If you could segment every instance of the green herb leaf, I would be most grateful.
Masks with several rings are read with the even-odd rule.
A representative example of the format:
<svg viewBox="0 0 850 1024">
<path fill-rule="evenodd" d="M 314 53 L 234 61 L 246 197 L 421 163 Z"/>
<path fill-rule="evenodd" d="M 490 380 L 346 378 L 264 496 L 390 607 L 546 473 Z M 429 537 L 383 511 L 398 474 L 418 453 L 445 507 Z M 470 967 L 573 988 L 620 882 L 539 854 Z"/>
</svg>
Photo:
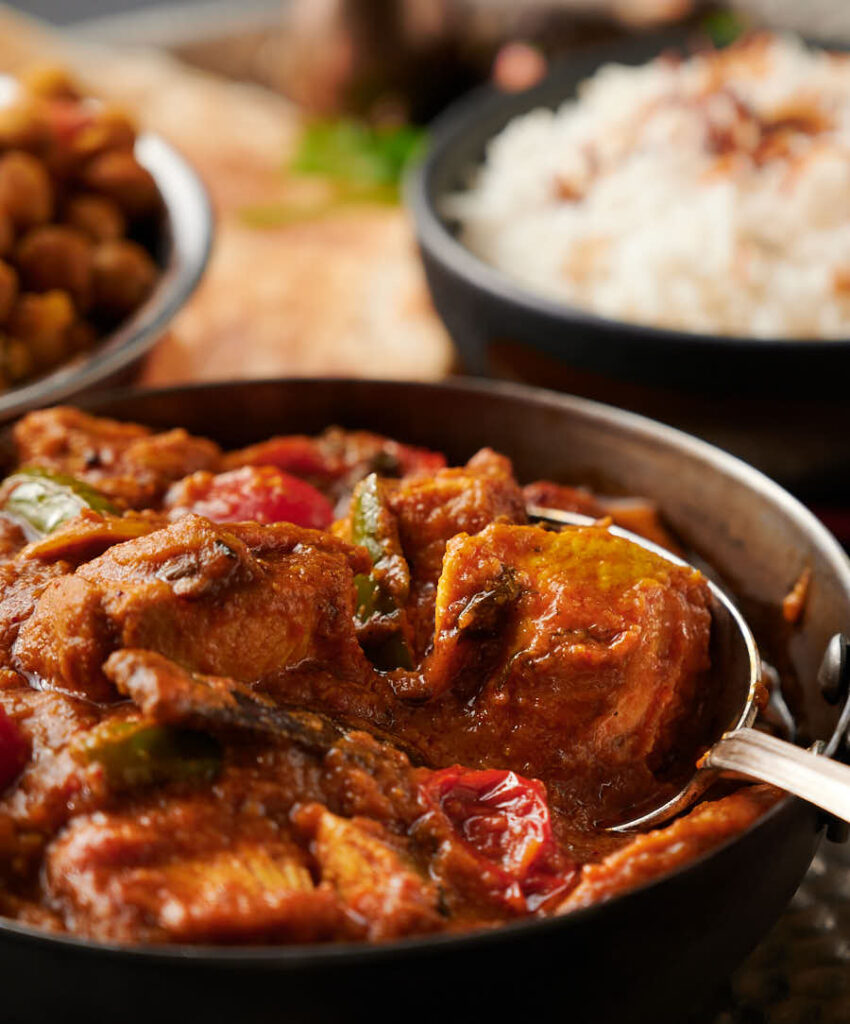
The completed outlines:
<svg viewBox="0 0 850 1024">
<path fill-rule="evenodd" d="M 748 25 L 745 19 L 739 14 L 735 12 L 722 10 L 709 13 L 702 19 L 702 27 L 715 47 L 723 48 L 732 44 L 747 31 Z"/>
<path fill-rule="evenodd" d="M 333 121 L 315 121 L 305 126 L 290 168 L 296 173 L 325 176 L 360 186 L 398 186 L 407 165 L 419 152 L 424 140 L 424 134 L 421 129 L 408 125 L 393 127 L 373 127 L 363 122 L 347 119 Z"/>
<path fill-rule="evenodd" d="M 242 220 L 251 227 L 270 228 L 312 221 L 361 205 L 396 205 L 399 201 L 401 180 L 407 166 L 421 151 L 425 138 L 424 130 L 413 126 L 374 127 L 360 121 L 344 119 L 335 121 L 314 121 L 305 126 L 289 168 L 295 174 L 326 178 L 332 187 L 328 197 L 312 201 L 286 201 L 248 206 L 241 211 Z"/>
</svg>

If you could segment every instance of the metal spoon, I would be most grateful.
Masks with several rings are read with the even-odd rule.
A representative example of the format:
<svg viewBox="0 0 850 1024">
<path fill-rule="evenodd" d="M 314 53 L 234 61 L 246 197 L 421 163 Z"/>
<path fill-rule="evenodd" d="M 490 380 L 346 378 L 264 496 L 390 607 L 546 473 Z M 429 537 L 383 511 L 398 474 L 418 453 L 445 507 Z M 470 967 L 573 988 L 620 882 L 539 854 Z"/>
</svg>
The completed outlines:
<svg viewBox="0 0 850 1024">
<path fill-rule="evenodd" d="M 820 807 L 845 821 L 850 821 L 850 766 L 751 728 L 758 712 L 757 697 L 762 668 L 759 651 L 748 625 L 728 595 L 715 583 L 708 579 L 711 596 L 712 629 L 710 654 L 713 675 L 722 685 L 710 737 L 712 743 L 697 763 L 695 774 L 677 795 L 657 808 L 608 829 L 615 832 L 627 832 L 660 824 L 691 805 L 716 778 L 720 770 L 734 771 L 755 780 L 771 784 Z M 530 505 L 526 509 L 532 519 L 560 526 L 583 526 L 596 524 L 598 520 L 581 514 Z M 611 533 L 629 540 L 677 565 L 692 569 L 689 563 L 656 544 L 618 526 L 608 526 Z"/>
</svg>

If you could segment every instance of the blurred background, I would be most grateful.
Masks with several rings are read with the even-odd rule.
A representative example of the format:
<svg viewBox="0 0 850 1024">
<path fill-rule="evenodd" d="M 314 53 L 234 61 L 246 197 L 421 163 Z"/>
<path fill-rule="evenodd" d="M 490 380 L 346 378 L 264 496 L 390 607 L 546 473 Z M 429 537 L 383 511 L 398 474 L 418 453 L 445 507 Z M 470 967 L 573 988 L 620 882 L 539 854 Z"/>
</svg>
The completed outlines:
<svg viewBox="0 0 850 1024">
<path fill-rule="evenodd" d="M 69 67 L 87 89 L 180 148 L 203 177 L 216 211 L 216 243 L 203 283 L 141 368 L 138 380 L 149 384 L 236 377 L 323 375 L 433 379 L 469 370 L 433 308 L 400 187 L 405 168 L 427 145 L 427 125 L 450 103 L 484 81 L 516 93 L 540 80 L 552 61 L 643 38 L 647 54 L 727 43 L 752 29 L 788 29 L 840 46 L 850 41 L 850 2 L 839 0 L 522 0 L 183 0 L 166 4 L 143 0 L 21 0 L 0 8 L 0 72 L 47 62 Z M 505 349 L 489 370 L 499 376 L 549 386 L 630 408 L 701 435 L 755 463 L 811 502 L 835 531 L 850 538 L 848 447 L 843 442 L 846 401 L 803 395 L 781 399 L 709 395 L 647 386 L 625 375 L 609 376 L 541 357 L 537 351 Z"/>
<path fill-rule="evenodd" d="M 142 0 L 20 0 L 0 7 L 0 72 L 17 73 L 39 64 L 67 68 L 86 92 L 127 113 L 140 128 L 160 133 L 189 159 L 206 183 L 216 214 L 216 242 L 203 283 L 138 370 L 136 381 L 152 385 L 242 377 L 328 375 L 435 380 L 467 370 L 432 304 L 400 186 L 405 170 L 427 144 L 427 124 L 450 103 L 481 82 L 515 93 L 537 83 L 553 60 L 643 36 L 649 53 L 729 43 L 750 29 L 788 29 L 837 46 L 850 45 L 850 0 L 556 0 L 187 0 L 165 4 Z M 780 399 L 667 390 L 554 362 L 529 351 L 491 368 L 495 375 L 553 387 L 630 408 L 703 436 L 758 465 L 797 493 L 850 546 L 850 474 L 846 395 L 828 400 L 813 392 Z M 828 908 L 847 893 L 847 864 L 837 876 L 818 860 L 809 883 L 773 935 L 731 981 L 732 995 L 717 1024 L 784 1024 L 848 1020 L 850 924 Z"/>
<path fill-rule="evenodd" d="M 35 16 L 45 18 L 57 24 L 69 24 L 79 20 L 122 12 L 147 8 L 155 5 L 148 0 L 25 0 L 12 5 Z"/>
</svg>

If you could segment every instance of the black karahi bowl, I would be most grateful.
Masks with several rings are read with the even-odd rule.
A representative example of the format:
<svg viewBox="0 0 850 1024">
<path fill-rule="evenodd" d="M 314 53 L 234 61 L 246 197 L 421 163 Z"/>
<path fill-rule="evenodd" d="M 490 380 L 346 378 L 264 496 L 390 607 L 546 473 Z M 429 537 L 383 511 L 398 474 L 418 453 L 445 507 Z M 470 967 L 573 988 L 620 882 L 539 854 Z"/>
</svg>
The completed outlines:
<svg viewBox="0 0 850 1024">
<path fill-rule="evenodd" d="M 826 824 L 823 814 L 799 800 L 786 797 L 746 832 L 685 867 L 619 898 L 553 920 L 527 922 L 464 935 L 419 938 L 378 946 L 352 945 L 268 948 L 116 947 L 40 932 L 8 922 L 0 924 L 0 958 L 3 964 L 2 1018 L 17 1023 L 56 1019 L 120 1020 L 126 1024 L 174 1021 L 317 1024 L 370 1020 L 507 1021 L 562 1018 L 571 1022 L 684 1024 L 777 919 L 806 871 Z M 369 429 L 444 451 L 456 463 L 488 444 L 511 456 L 521 481 L 544 477 L 654 498 L 683 541 L 710 562 L 734 593 L 754 625 L 765 654 L 783 673 L 786 697 L 797 716 L 805 743 L 820 737 L 841 755 L 845 738 L 835 735 L 840 706 L 826 703 L 816 679 L 820 660 L 832 635 L 850 629 L 850 563 L 833 538 L 795 499 L 754 469 L 702 442 L 642 418 L 594 403 L 515 385 L 460 381 L 440 385 L 329 379 L 307 379 L 196 385 L 153 391 L 128 390 L 88 399 L 86 409 L 163 428 L 181 426 L 232 447 L 280 432 L 315 432 L 330 424 Z M 786 637 L 768 625 L 780 623 L 779 603 L 805 565 L 812 568 L 811 591 L 800 623 Z"/>
</svg>

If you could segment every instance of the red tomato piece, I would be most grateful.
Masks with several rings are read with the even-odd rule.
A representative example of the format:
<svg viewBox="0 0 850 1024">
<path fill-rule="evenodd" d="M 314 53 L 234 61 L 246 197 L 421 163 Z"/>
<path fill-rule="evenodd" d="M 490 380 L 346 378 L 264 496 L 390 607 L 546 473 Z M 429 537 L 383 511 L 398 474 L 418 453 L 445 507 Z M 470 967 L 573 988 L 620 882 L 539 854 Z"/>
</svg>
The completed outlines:
<svg viewBox="0 0 850 1024">
<path fill-rule="evenodd" d="M 246 449 L 238 454 L 242 464 L 272 466 L 296 476 L 320 479 L 327 478 L 331 479 L 342 473 L 342 467 L 332 463 L 321 450 L 315 439 L 302 435 L 275 437 Z"/>
<path fill-rule="evenodd" d="M 1 707 L 0 710 L 0 789 L 5 788 L 15 779 L 25 765 L 29 755 L 28 745 L 17 726 Z"/>
<path fill-rule="evenodd" d="M 216 475 L 206 472 L 195 473 L 174 485 L 167 496 L 165 504 L 173 516 L 193 512 L 216 522 L 254 521 L 263 524 L 287 522 L 315 529 L 326 529 L 333 520 L 333 510 L 329 501 L 310 484 L 271 466 L 248 466 Z"/>
<path fill-rule="evenodd" d="M 443 454 L 423 448 L 410 446 L 399 443 L 396 447 L 397 454 L 401 468 L 401 472 L 403 476 L 414 474 L 432 474 L 446 467 L 447 461 Z"/>
<path fill-rule="evenodd" d="M 446 465 L 445 457 L 439 453 L 402 444 L 371 432 L 333 429 L 316 438 L 303 435 L 278 436 L 227 455 L 225 464 L 232 467 L 269 465 L 307 480 L 321 488 L 345 480 L 350 487 L 373 470 L 381 475 L 397 477 L 421 473 L 434 473 Z"/>
<path fill-rule="evenodd" d="M 490 769 L 470 770 L 455 766 L 429 774 L 420 789 L 420 797 L 427 808 L 444 816 L 457 838 L 483 861 L 491 875 L 494 871 L 503 888 L 502 897 L 509 903 L 523 902 L 528 910 L 534 910 L 553 896 L 563 893 L 577 880 L 578 870 L 560 849 L 554 839 L 545 788 L 541 781 L 527 779 L 511 771 Z"/>
</svg>

